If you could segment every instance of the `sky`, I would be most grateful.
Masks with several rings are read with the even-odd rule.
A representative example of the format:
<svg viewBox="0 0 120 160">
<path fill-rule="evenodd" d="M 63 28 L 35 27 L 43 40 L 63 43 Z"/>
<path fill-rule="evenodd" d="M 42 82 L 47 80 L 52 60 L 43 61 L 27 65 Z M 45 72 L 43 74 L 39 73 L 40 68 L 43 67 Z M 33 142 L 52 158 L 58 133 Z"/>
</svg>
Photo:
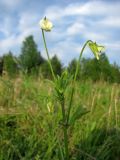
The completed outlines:
<svg viewBox="0 0 120 160">
<path fill-rule="evenodd" d="M 53 22 L 54 27 L 52 31 L 45 34 L 48 47 L 49 51 L 51 57 L 56 54 L 61 60 L 64 65 L 68 64 L 72 59 L 78 57 L 81 49 L 85 42 L 89 39 L 96 42 L 101 45 L 104 45 L 106 49 L 105 51 L 111 63 L 115 62 L 120 66 L 120 0 L 0 0 L 0 56 L 1 56 L 9 51 L 12 51 L 14 55 L 18 56 L 21 52 L 22 43 L 25 38 L 30 35 L 33 35 L 38 47 L 42 54 L 42 56 L 46 57 L 45 51 L 43 45 L 41 30 L 39 25 L 39 21 L 45 16 Z M 90 48 L 86 48 L 84 54 L 83 52 L 83 57 L 90 58 L 94 56 L 89 49 Z"/>
</svg>

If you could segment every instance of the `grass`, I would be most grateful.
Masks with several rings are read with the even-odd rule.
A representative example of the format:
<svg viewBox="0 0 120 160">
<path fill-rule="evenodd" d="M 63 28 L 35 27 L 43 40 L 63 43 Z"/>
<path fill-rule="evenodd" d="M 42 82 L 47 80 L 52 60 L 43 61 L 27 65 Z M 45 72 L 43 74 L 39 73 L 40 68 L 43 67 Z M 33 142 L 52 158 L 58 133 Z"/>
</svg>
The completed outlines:
<svg viewBox="0 0 120 160">
<path fill-rule="evenodd" d="M 60 107 L 55 98 L 53 90 L 51 84 L 48 80 L 44 80 L 37 78 L 23 76 L 13 80 L 6 77 L 0 78 L 0 160 L 58 160 L 61 155 L 63 148 L 63 134 L 61 131 L 61 126 L 60 124 L 61 120 Z M 76 90 L 74 98 L 74 106 L 72 109 L 72 113 L 74 113 L 75 109 L 78 105 L 85 106 L 90 112 L 84 116 L 81 120 L 79 120 L 69 128 L 69 140 L 70 160 L 119 160 L 120 154 L 120 146 L 119 142 L 120 138 L 120 85 L 116 84 L 111 84 L 104 82 L 97 82 L 93 84 L 90 80 L 85 82 L 76 82 Z M 69 88 L 67 93 L 69 96 Z"/>
</svg>

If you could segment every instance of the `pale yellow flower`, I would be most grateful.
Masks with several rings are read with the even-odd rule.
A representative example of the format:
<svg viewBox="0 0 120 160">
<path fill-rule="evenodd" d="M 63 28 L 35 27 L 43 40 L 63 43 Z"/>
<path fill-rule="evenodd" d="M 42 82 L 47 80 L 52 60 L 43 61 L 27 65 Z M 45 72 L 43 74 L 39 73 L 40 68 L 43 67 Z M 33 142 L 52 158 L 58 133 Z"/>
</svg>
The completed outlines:
<svg viewBox="0 0 120 160">
<path fill-rule="evenodd" d="M 105 48 L 104 46 L 100 46 L 95 42 L 96 43 L 90 42 L 89 43 L 89 47 L 95 56 L 97 60 L 99 60 L 100 54 Z"/>
<path fill-rule="evenodd" d="M 48 32 L 49 30 L 50 32 L 53 27 L 53 25 L 51 21 L 50 21 L 45 17 L 44 19 L 40 20 L 39 24 L 41 29 Z"/>
</svg>

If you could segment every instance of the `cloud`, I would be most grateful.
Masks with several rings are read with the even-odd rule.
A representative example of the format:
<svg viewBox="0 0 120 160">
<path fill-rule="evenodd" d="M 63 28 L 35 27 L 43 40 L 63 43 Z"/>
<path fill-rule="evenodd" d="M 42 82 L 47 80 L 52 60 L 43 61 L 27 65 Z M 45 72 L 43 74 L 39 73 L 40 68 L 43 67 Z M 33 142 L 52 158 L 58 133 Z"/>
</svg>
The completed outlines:
<svg viewBox="0 0 120 160">
<path fill-rule="evenodd" d="M 11 8 L 18 6 L 21 2 L 21 0 L 2 0 L 0 1 L 1 5 L 2 5 L 10 9 Z"/>
<path fill-rule="evenodd" d="M 105 33 L 103 34 L 102 32 L 102 35 L 100 31 L 99 33 L 99 28 L 97 31 L 95 30 L 94 29 L 91 25 L 85 24 L 85 22 L 77 22 L 68 27 L 67 32 L 67 36 L 78 36 L 78 35 L 82 38 L 87 39 L 85 40 L 92 39 L 94 41 L 101 41 L 101 42 L 106 40 L 108 39 L 108 35 Z"/>
<path fill-rule="evenodd" d="M 120 65 L 119 59 L 118 57 L 120 53 L 120 45 L 118 42 L 118 38 L 116 28 L 118 28 L 120 32 L 119 26 L 120 22 L 119 15 L 120 17 L 119 9 L 120 11 L 120 2 L 94 1 L 88 1 L 90 2 L 82 3 L 73 3 L 69 5 L 64 7 L 54 6 L 50 7 L 45 11 L 44 15 L 48 15 L 49 18 L 55 23 L 59 23 L 59 27 L 62 28 L 58 33 L 59 36 L 56 37 L 56 40 L 61 35 L 62 39 L 63 38 L 63 34 L 62 34 L 64 31 L 64 37 L 68 37 L 69 41 L 65 39 L 63 39 L 63 41 L 56 43 L 57 47 L 56 46 L 55 51 L 60 53 L 61 57 L 65 62 L 68 61 L 75 56 L 76 57 L 80 50 L 79 45 L 79 43 L 83 44 L 86 40 L 90 39 L 106 46 L 107 49 L 106 52 L 112 63 L 114 58 Z M 89 50 L 86 50 L 84 54 L 86 56 L 92 56 Z M 69 53 L 69 57 L 68 55 L 67 53 Z M 116 52 L 116 54 L 113 53 Z"/>
<path fill-rule="evenodd" d="M 22 13 L 21 13 L 18 24 L 18 28 L 20 32 L 21 30 L 21 32 L 27 30 L 29 28 L 33 28 L 33 26 L 34 26 L 38 27 L 39 25 L 38 26 L 39 18 L 40 18 L 38 13 L 32 13 L 32 15 L 30 11 L 26 11 Z"/>
<path fill-rule="evenodd" d="M 77 22 L 76 22 L 73 24 L 69 27 L 68 26 L 67 33 L 67 34 L 73 36 L 71 35 L 75 35 L 83 32 L 87 29 L 86 28 L 85 24 Z"/>
<path fill-rule="evenodd" d="M 105 27 L 120 28 L 120 17 L 116 16 L 112 17 L 114 16 L 112 16 L 108 17 L 106 19 L 106 17 L 97 24 L 99 25 L 103 25 Z"/>
<path fill-rule="evenodd" d="M 13 8 L 20 5 L 24 6 L 24 10 L 20 9 L 14 14 L 6 15 L 2 20 L 0 26 L 0 52 L 3 53 L 9 50 L 13 50 L 19 54 L 22 42 L 27 35 L 33 34 L 35 38 L 36 43 L 38 44 L 38 48 L 44 53 L 42 37 L 40 29 L 38 23 L 41 17 L 47 16 L 54 23 L 54 27 L 52 32 L 46 33 L 46 37 L 51 55 L 56 54 L 62 59 L 63 63 L 67 64 L 73 57 L 78 57 L 82 44 L 84 44 L 86 40 L 91 39 L 101 44 L 105 44 L 107 49 L 107 53 L 111 61 L 114 59 L 120 64 L 118 61 L 120 52 L 120 40 L 118 34 L 120 31 L 120 11 L 119 13 L 120 7 L 120 2 L 109 1 L 102 1 L 98 0 L 98 1 L 93 0 L 84 2 L 85 1 L 78 2 L 69 0 L 69 4 L 64 5 L 55 3 L 51 0 L 51 4 L 47 5 L 47 1 L 43 2 L 33 1 L 32 0 L 26 5 L 23 0 L 16 0 L 14 5 L 14 1 L 5 0 L 5 1 L 1 0 L 0 4 L 5 5 L 9 8 Z M 83 56 L 93 56 L 87 48 Z M 42 6 L 43 8 L 39 7 L 38 6 Z M 27 0 L 24 1 L 27 2 Z"/>
<path fill-rule="evenodd" d="M 0 32 L 2 32 L 3 36 L 0 43 L 0 49 L 1 53 L 4 53 L 10 51 L 8 50 L 13 50 L 14 52 L 14 48 L 19 48 L 16 50 L 16 54 L 19 54 L 20 50 L 20 46 L 21 46 L 23 41 L 25 38 L 26 37 L 30 35 L 34 35 L 36 38 L 40 29 L 39 28 L 38 21 L 39 17 L 38 14 L 33 14 L 30 16 L 31 13 L 28 11 L 27 11 L 20 14 L 19 19 L 18 21 L 11 19 L 11 17 L 7 17 L 4 19 L 2 24 L 0 24 Z"/>
<path fill-rule="evenodd" d="M 118 2 L 114 3 L 116 2 L 111 2 L 101 1 L 97 0 L 99 1 L 90 1 L 85 3 L 81 2 L 83 3 L 72 3 L 69 5 L 65 7 L 62 7 L 62 8 L 58 6 L 52 6 L 47 9 L 46 10 L 44 14 L 44 15 L 49 16 L 52 20 L 56 20 L 66 16 L 105 16 L 109 15 L 113 16 L 118 15 L 120 7 L 120 3 Z M 114 8 L 114 13 L 113 11 Z"/>
<path fill-rule="evenodd" d="M 23 0 L 0 0 L 0 18 L 2 18 L 2 19 L 6 17 L 7 16 L 14 16 L 11 18 L 16 17 L 16 13 L 19 11 L 20 11 L 21 6 L 23 8 L 25 8 L 21 5 L 23 4 Z"/>
</svg>

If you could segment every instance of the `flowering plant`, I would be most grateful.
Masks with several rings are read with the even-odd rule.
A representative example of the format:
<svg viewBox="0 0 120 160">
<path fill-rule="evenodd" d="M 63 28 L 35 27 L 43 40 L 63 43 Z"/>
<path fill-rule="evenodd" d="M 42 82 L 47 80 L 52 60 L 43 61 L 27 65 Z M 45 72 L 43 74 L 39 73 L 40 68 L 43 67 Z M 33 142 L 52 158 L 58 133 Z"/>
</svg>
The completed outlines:
<svg viewBox="0 0 120 160">
<path fill-rule="evenodd" d="M 69 148 L 69 142 L 68 131 L 69 127 L 75 123 L 75 121 L 79 119 L 89 111 L 87 109 L 80 106 L 76 108 L 76 110 L 72 115 L 71 113 L 71 109 L 73 105 L 73 98 L 75 91 L 75 84 L 78 73 L 79 65 L 83 52 L 87 45 L 89 47 L 96 58 L 98 60 L 99 60 L 100 54 L 104 48 L 104 47 L 97 44 L 97 43 L 90 40 L 86 41 L 86 43 L 84 44 L 79 56 L 79 60 L 78 58 L 75 74 L 70 77 L 67 70 L 64 71 L 61 76 L 55 75 L 53 69 L 49 55 L 45 38 L 45 36 L 44 32 L 52 31 L 53 25 L 51 21 L 49 21 L 46 17 L 40 21 L 40 27 L 42 31 L 43 41 L 44 41 L 44 45 L 48 59 L 49 67 L 50 67 L 53 78 L 54 90 L 55 90 L 57 99 L 61 106 L 62 120 L 61 124 L 64 135 L 64 153 L 61 153 L 61 160 L 69 160 L 69 151 L 68 146 Z M 65 93 L 66 89 L 71 82 L 72 85 L 69 99 L 69 103 L 67 109 L 65 106 Z"/>
</svg>

